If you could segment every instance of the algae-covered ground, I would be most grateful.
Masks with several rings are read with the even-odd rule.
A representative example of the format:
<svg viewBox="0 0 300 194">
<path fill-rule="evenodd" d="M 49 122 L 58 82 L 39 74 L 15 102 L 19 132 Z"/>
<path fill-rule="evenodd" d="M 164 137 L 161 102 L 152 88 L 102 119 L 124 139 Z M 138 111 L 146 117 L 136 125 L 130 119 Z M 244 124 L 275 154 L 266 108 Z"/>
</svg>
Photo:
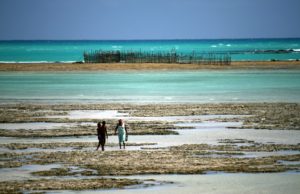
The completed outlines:
<svg viewBox="0 0 300 194">
<path fill-rule="evenodd" d="M 0 182 L 0 193 L 19 193 L 23 191 L 50 190 L 77 190 L 98 189 L 121 188 L 128 186 L 140 184 L 143 182 L 138 180 L 122 179 L 100 178 L 98 179 L 82 179 L 78 180 L 70 179 L 71 180 L 48 179 L 30 180 L 20 181 Z M 39 192 L 42 193 L 44 192 Z"/>
<path fill-rule="evenodd" d="M 98 122 L 101 118 L 98 119 L 92 118 L 71 119 L 67 117 L 54 117 L 68 114 L 68 111 L 77 110 L 95 110 L 99 111 L 110 110 L 116 110 L 122 113 L 128 113 L 128 117 L 155 117 L 178 116 L 203 115 L 250 115 L 242 120 L 243 124 L 242 128 L 269 129 L 296 129 L 296 130 L 300 129 L 300 104 L 294 103 L 235 103 L 233 104 L 166 104 L 144 105 L 120 104 L 55 104 L 49 105 L 35 104 L 4 104 L 0 105 L 0 123 L 7 123 L 34 122 L 60 122 L 64 123 L 81 122 Z M 135 128 L 146 126 L 149 128 L 156 124 L 155 129 L 170 129 L 173 127 L 169 125 L 161 125 L 164 123 L 155 122 L 153 123 L 141 122 L 142 123 L 136 122 L 131 123 L 134 132 Z M 108 119 L 108 124 L 113 126 L 116 124 L 116 120 Z M 85 131 L 88 131 L 88 129 L 81 128 Z"/>
<path fill-rule="evenodd" d="M 287 172 L 292 171 L 298 173 L 300 169 L 300 141 L 295 143 L 295 139 L 300 136 L 300 118 L 300 105 L 295 103 L 248 103 L 246 104 L 169 104 L 143 105 L 121 104 L 5 104 L 0 105 L 0 134 L 0 173 L 12 170 L 10 174 L 15 176 L 18 172 L 13 170 L 28 165 L 40 165 L 59 164 L 60 167 L 48 169 L 41 169 L 30 172 L 30 178 L 6 180 L 4 176 L 0 182 L 0 193 L 37 192 L 46 192 L 50 190 L 81 190 L 119 188 L 125 188 L 131 185 L 139 185 L 150 186 L 149 181 L 114 177 L 124 175 L 169 174 L 205 174 L 212 171 L 220 172 L 245 173 Z M 219 139 L 214 143 L 196 143 L 174 144 L 166 146 L 153 137 L 161 137 L 166 140 L 171 136 L 181 136 L 185 137 L 181 131 L 192 131 L 197 136 L 197 130 L 216 130 L 214 126 L 200 125 L 206 129 L 192 127 L 194 122 L 200 124 L 210 122 L 222 125 L 226 123 L 240 123 L 240 125 L 229 126 L 217 130 L 223 130 L 229 135 Z M 294 140 L 292 144 L 288 139 L 281 139 L 285 143 L 267 142 L 260 142 L 254 139 L 239 139 L 230 137 L 231 131 L 242 133 L 249 128 L 253 133 L 267 129 L 271 133 L 280 130 L 285 131 L 285 137 L 293 136 Z M 119 150 L 117 142 L 110 141 L 114 134 L 115 125 L 120 117 L 124 119 L 129 127 L 129 141 L 125 150 Z M 96 123 L 106 119 L 109 136 L 109 140 L 106 151 L 94 151 L 97 145 L 96 128 Z M 94 115 L 72 117 L 72 111 L 91 113 L 99 112 L 99 118 Z M 39 122 L 40 128 L 30 128 L 30 123 Z M 136 142 L 139 136 L 144 136 L 147 142 Z M 115 111 L 114 115 L 100 114 L 108 110 Z M 16 124 L 17 128 L 4 128 L 8 124 Z M 62 126 L 49 127 L 52 123 L 62 123 Z M 92 141 L 86 141 L 86 137 L 95 139 Z M 226 115 L 216 118 L 212 115 Z M 59 141 L 65 139 L 69 141 Z"/>
</svg>

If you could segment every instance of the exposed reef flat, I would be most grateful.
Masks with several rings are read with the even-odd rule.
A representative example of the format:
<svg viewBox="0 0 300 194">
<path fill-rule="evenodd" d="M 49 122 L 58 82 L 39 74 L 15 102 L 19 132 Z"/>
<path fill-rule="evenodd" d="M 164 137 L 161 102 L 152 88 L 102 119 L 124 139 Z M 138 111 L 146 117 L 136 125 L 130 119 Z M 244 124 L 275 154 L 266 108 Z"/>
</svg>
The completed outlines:
<svg viewBox="0 0 300 194">
<path fill-rule="evenodd" d="M 0 144 L 0 147 L 5 148 L 7 148 L 13 150 L 19 150 L 31 148 L 51 149 L 59 148 L 64 147 L 72 147 L 77 149 L 84 148 L 96 147 L 98 143 L 99 142 L 56 142 L 54 143 L 14 143 L 4 144 Z M 128 143 L 125 145 L 130 146 L 141 146 L 152 145 L 156 145 L 156 143 Z M 110 147 L 114 146 L 117 146 L 117 144 L 113 143 L 107 143 L 106 146 Z"/>
<path fill-rule="evenodd" d="M 68 111 L 75 110 L 96 110 L 100 112 L 106 110 L 115 110 L 129 114 L 123 118 L 136 117 L 155 117 L 178 116 L 203 115 L 238 115 L 234 118 L 222 118 L 217 120 L 222 121 L 242 121 L 244 125 L 240 128 L 270 129 L 289 130 L 300 130 L 300 105 L 297 103 L 235 103 L 231 104 L 221 103 L 219 104 L 166 104 L 144 105 L 122 104 L 68 104 L 52 105 L 16 104 L 0 105 L 0 123 L 43 122 L 69 123 L 92 122 L 96 123 L 103 118 L 96 119 L 90 118 L 72 119 L 65 117 L 59 117 L 59 116 L 68 114 Z M 172 134 L 169 129 L 177 129 L 170 123 L 166 122 L 132 121 L 127 121 L 132 127 L 132 132 L 138 134 L 150 134 L 154 132 L 152 129 L 156 128 L 155 133 L 162 134 Z M 95 133 L 91 127 L 87 126 L 81 126 L 79 131 L 75 126 L 74 130 L 70 128 L 65 130 L 65 135 L 90 135 Z M 118 118 L 113 119 L 106 119 L 108 124 L 113 128 Z M 31 133 L 32 136 L 43 136 L 40 130 L 35 132 L 27 132 L 27 134 Z M 51 136 L 48 130 L 44 132 L 45 136 Z M 0 133 L 9 135 L 9 132 L 4 130 Z M 247 115 L 247 117 L 239 117 L 239 115 Z M 56 134 L 62 135 L 56 130 Z"/>
<path fill-rule="evenodd" d="M 149 186 L 163 183 L 158 181 L 115 177 L 128 175 L 179 174 L 206 174 L 210 172 L 251 173 L 300 172 L 300 143 L 297 139 L 300 126 L 300 105 L 296 103 L 224 103 L 220 104 L 94 104 L 0 104 L 0 136 L 3 140 L 0 144 L 0 172 L 10 172 L 16 176 L 24 166 L 45 166 L 58 165 L 53 168 L 42 168 L 29 172 L 30 176 L 19 180 L 12 177 L 8 180 L 3 179 L 0 183 L 0 193 L 38 192 L 42 193 L 52 190 L 92 190 L 116 188 L 125 188 L 136 185 Z M 130 127 L 129 136 L 130 141 L 126 150 L 119 150 L 117 142 L 113 140 L 114 129 L 116 122 L 122 117 Z M 95 151 L 97 143 L 96 130 L 96 123 L 106 119 L 109 135 L 109 140 L 106 151 Z M 207 143 L 201 141 L 188 139 L 187 143 L 183 144 L 180 138 L 173 144 L 162 144 L 175 137 L 193 138 L 189 136 L 183 136 L 190 133 L 198 135 L 225 134 L 225 136 L 213 136 L 212 140 L 203 138 Z M 270 135 L 283 134 L 279 142 L 275 137 L 269 141 L 260 141 L 262 138 L 255 138 L 259 132 L 265 133 L 263 139 Z M 238 138 L 232 133 L 246 134 L 248 130 L 254 135 L 249 138 L 245 134 Z M 77 117 L 72 117 L 73 110 L 81 114 Z"/>
<path fill-rule="evenodd" d="M 139 180 L 127 179 L 100 178 L 96 179 L 80 179 L 76 180 L 72 179 L 68 180 L 68 179 L 64 180 L 54 179 L 27 180 L 23 181 L 18 181 L 0 182 L 0 193 L 21 193 L 24 191 L 57 190 L 77 190 L 100 189 L 123 188 L 127 186 L 142 184 L 143 182 Z M 40 192 L 43 193 L 45 192 Z"/>
<path fill-rule="evenodd" d="M 300 154 L 282 155 L 277 155 L 253 158 L 241 157 L 236 157 L 250 151 L 258 152 L 267 151 L 269 152 L 283 150 L 291 150 L 300 151 L 300 145 L 266 145 L 258 144 L 246 146 L 223 145 L 214 146 L 205 144 L 174 146 L 167 149 L 159 150 L 154 149 L 138 151 L 108 151 L 104 152 L 86 151 L 52 152 L 38 152 L 26 154 L 23 153 L 19 154 L 15 153 L 2 154 L 1 168 L 16 167 L 31 164 L 63 164 L 67 166 L 77 166 L 84 169 L 95 170 L 97 173 L 87 173 L 84 175 L 95 175 L 99 176 L 110 175 L 125 175 L 148 174 L 200 174 L 209 171 L 236 172 L 281 172 L 291 170 L 300 171 L 300 164 L 291 165 L 279 162 L 282 161 L 300 161 Z M 66 168 L 57 169 L 35 173 L 36 175 L 45 176 L 64 176 L 77 175 L 69 169 L 71 168 Z M 83 172 L 77 172 L 78 175 Z"/>
</svg>

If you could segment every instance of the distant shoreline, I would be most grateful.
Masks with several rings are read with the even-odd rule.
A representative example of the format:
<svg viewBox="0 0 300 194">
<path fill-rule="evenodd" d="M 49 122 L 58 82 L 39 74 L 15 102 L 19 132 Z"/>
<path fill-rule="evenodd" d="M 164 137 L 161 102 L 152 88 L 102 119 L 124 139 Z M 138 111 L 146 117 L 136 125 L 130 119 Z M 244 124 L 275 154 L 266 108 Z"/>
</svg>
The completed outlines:
<svg viewBox="0 0 300 194">
<path fill-rule="evenodd" d="M 0 63 L 0 71 L 4 72 L 7 71 L 108 71 L 113 70 L 111 71 L 128 70 L 132 70 L 136 71 L 143 70 L 206 70 L 204 69 L 211 70 L 243 69 L 300 69 L 300 61 L 232 61 L 230 65 L 209 65 L 187 64 L 179 64 L 157 63 Z"/>
</svg>

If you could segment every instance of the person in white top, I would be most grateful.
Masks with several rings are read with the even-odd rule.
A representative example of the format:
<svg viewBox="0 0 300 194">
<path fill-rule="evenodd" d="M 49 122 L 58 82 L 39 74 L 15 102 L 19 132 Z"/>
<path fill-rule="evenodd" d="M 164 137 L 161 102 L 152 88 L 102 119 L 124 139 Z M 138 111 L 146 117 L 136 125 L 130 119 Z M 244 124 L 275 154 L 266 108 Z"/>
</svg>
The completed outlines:
<svg viewBox="0 0 300 194">
<path fill-rule="evenodd" d="M 129 140 L 128 139 L 128 127 L 122 119 L 121 118 L 118 122 L 118 123 L 115 129 L 115 135 L 118 131 L 118 136 L 120 149 L 122 149 L 121 143 L 122 145 L 123 143 L 123 147 L 125 150 L 125 141 Z"/>
</svg>

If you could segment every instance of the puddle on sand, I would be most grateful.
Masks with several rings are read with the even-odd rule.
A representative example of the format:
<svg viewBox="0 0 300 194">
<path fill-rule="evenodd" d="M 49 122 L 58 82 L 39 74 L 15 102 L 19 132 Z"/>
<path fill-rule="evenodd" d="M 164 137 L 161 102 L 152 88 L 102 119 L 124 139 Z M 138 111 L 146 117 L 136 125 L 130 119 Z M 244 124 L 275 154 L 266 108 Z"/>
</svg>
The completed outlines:
<svg viewBox="0 0 300 194">
<path fill-rule="evenodd" d="M 221 139 L 245 139 L 252 140 L 259 143 L 266 143 L 271 141 L 277 144 L 299 144 L 300 135 L 299 131 L 293 130 L 295 131 L 270 130 L 266 130 L 244 129 L 233 129 L 220 128 L 216 129 L 194 129 L 176 130 L 180 135 L 155 136 L 156 135 L 134 136 L 129 137 L 135 142 L 140 143 L 142 142 L 147 143 L 153 142 L 157 143 L 156 147 L 161 147 L 174 146 L 186 144 L 210 144 L 215 145 L 220 144 L 219 141 Z"/>
<path fill-rule="evenodd" d="M 192 124 L 191 122 L 201 120 L 201 121 L 217 119 L 235 118 L 238 117 L 244 117 L 247 115 L 193 115 L 191 116 L 173 116 L 155 117 L 127 117 L 123 119 L 125 119 L 135 121 L 156 121 L 175 122 L 184 122 Z"/>
<path fill-rule="evenodd" d="M 205 121 L 201 122 L 194 122 L 196 123 L 188 122 L 175 124 L 175 126 L 182 127 L 194 127 L 196 129 L 225 129 L 229 127 L 240 127 L 242 126 L 242 122 L 224 122 L 208 121 Z"/>
<path fill-rule="evenodd" d="M 290 150 L 280 150 L 282 151 L 266 152 L 241 152 L 245 155 L 235 155 L 231 157 L 242 158 L 249 158 L 266 157 L 272 156 L 289 155 L 295 155 L 300 154 L 300 151 Z"/>
<path fill-rule="evenodd" d="M 294 194 L 298 194 L 300 189 L 300 174 L 277 173 L 268 174 L 270 173 L 254 174 L 246 174 L 236 173 L 238 174 L 216 173 L 217 174 L 201 175 L 150 175 L 140 176 L 118 177 L 119 178 L 149 179 L 154 179 L 157 181 L 161 181 L 174 182 L 174 184 L 167 184 L 160 186 L 149 187 L 145 188 L 127 189 L 94 190 L 89 190 L 77 192 L 83 194 L 107 193 L 114 194 L 131 194 L 135 193 L 152 194 L 155 192 L 157 194 L 163 194 L 167 193 L 178 194 L 186 193 L 193 194 L 203 193 L 218 194 L 220 193 L 225 194 L 237 194 L 244 193 L 242 194 L 265 193 L 280 194 L 285 193 Z M 74 193 L 74 191 L 52 191 L 47 193 L 55 194 L 56 193 L 69 194 Z"/>
<path fill-rule="evenodd" d="M 59 123 L 41 122 L 32 122 L 28 123 L 0 123 L 0 129 L 14 130 L 19 129 L 33 130 L 44 129 L 54 129 L 64 127 L 73 127 L 78 125 L 81 126 L 86 126 L 90 125 L 95 126 L 96 124 L 92 122 L 73 123 Z"/>
<path fill-rule="evenodd" d="M 158 143 L 153 147 L 164 147 L 181 145 L 186 144 L 220 144 L 219 141 L 221 139 L 244 139 L 254 141 L 258 143 L 264 143 L 273 142 L 276 144 L 299 144 L 300 135 L 299 131 L 295 130 L 266 130 L 244 129 L 227 129 L 228 126 L 239 126 L 241 122 L 217 122 L 209 121 L 211 122 L 195 123 L 182 123 L 177 125 L 191 126 L 196 128 L 194 129 L 175 130 L 180 134 L 178 135 L 129 135 L 129 142 L 142 143 Z M 26 138 L 4 137 L 0 137 L 0 144 L 9 143 L 44 143 L 67 142 L 97 142 L 97 136 L 80 136 L 78 137 L 65 137 L 43 138 Z M 118 139 L 117 136 L 109 136 L 108 143 L 118 143 Z"/>
<path fill-rule="evenodd" d="M 47 118 L 58 118 L 79 119 L 121 119 L 133 121 L 163 121 L 174 122 L 181 121 L 190 122 L 194 120 L 209 120 L 214 119 L 229 118 L 246 117 L 250 115 L 202 115 L 180 116 L 175 116 L 153 117 L 133 117 L 129 116 L 129 113 L 121 113 L 116 110 L 100 110 L 102 111 L 94 110 L 76 110 L 74 111 L 69 111 L 67 115 L 53 115 L 45 117 Z"/>
<path fill-rule="evenodd" d="M 57 148 L 51 148 L 47 149 L 39 148 L 31 148 L 21 149 L 11 150 L 7 148 L 0 148 L 0 153 L 26 153 L 43 152 L 61 152 L 70 151 L 79 150 L 73 147 L 59 147 Z M 80 149 L 83 150 L 85 149 Z"/>
<path fill-rule="evenodd" d="M 0 181 L 4 181 L 21 180 L 25 180 L 31 178 L 35 178 L 35 176 L 31 175 L 32 172 L 39 171 L 49 170 L 53 168 L 59 168 L 62 166 L 59 164 L 52 164 L 48 165 L 25 165 L 20 167 L 14 168 L 0 168 Z M 39 176 L 38 178 L 40 178 Z"/>
<path fill-rule="evenodd" d="M 227 151 L 222 151 L 208 150 L 206 151 L 210 153 L 208 154 L 195 154 L 194 157 L 203 157 L 222 158 L 256 158 L 274 156 L 291 155 L 295 155 L 300 154 L 300 151 L 288 150 L 277 151 L 271 152 L 246 152 L 240 151 L 232 152 L 227 153 Z M 282 161 L 282 164 L 284 164 L 284 161 Z"/>
<path fill-rule="evenodd" d="M 14 130 L 15 129 L 29 129 L 33 130 L 42 129 L 52 129 L 61 127 L 74 126 L 74 124 L 62 123 L 57 123 L 39 122 L 33 122 L 31 123 L 0 123 L 0 129 Z"/>
<path fill-rule="evenodd" d="M 86 147 L 82 148 L 78 147 L 67 147 L 49 148 L 33 148 L 21 149 L 11 150 L 7 148 L 0 148 L 0 153 L 25 153 L 44 152 L 59 152 L 78 151 L 96 151 L 96 146 L 94 147 Z M 118 145 L 115 146 L 105 146 L 105 151 L 114 151 L 125 150 L 122 148 L 121 150 Z M 145 146 L 126 146 L 126 150 L 142 150 L 143 147 L 147 147 Z M 100 147 L 98 151 L 101 152 L 101 148 Z M 154 147 L 156 146 L 154 145 L 150 145 Z"/>
<path fill-rule="evenodd" d="M 277 162 L 284 165 L 300 165 L 300 161 L 292 161 L 278 160 Z"/>
<path fill-rule="evenodd" d="M 127 113 L 121 113 L 116 110 L 100 110 L 102 111 L 96 110 L 76 110 L 72 111 L 68 111 L 68 114 L 66 115 L 53 115 L 45 117 L 47 118 L 61 118 L 78 119 L 112 119 L 126 116 L 129 114 Z"/>
<path fill-rule="evenodd" d="M 96 142 L 98 141 L 96 136 L 77 136 L 75 137 L 61 137 L 45 138 L 41 137 L 33 138 L 26 138 L 8 137 L 0 137 L 0 144 L 13 143 L 43 143 L 68 142 Z"/>
</svg>

